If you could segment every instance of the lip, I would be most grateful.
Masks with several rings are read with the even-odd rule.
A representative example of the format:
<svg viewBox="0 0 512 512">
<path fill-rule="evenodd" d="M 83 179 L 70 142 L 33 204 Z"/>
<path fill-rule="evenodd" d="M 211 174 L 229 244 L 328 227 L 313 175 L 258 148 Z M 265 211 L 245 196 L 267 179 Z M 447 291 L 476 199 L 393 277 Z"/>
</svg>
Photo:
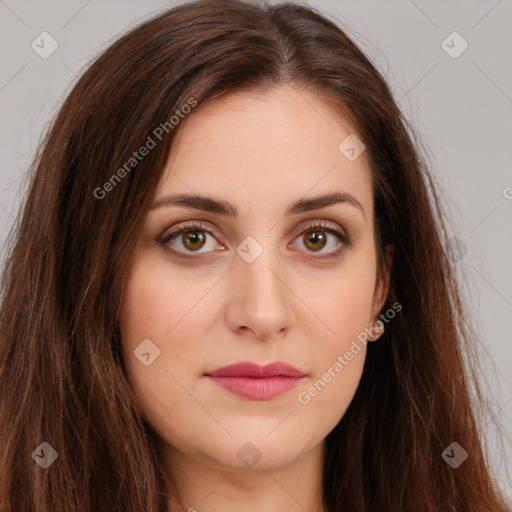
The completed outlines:
<svg viewBox="0 0 512 512">
<path fill-rule="evenodd" d="M 232 364 L 207 373 L 204 375 L 214 377 L 243 377 L 264 378 L 280 376 L 299 378 L 306 376 L 304 373 L 287 363 L 279 361 L 262 366 L 256 363 L 249 361 L 243 361 L 243 362 Z"/>
<path fill-rule="evenodd" d="M 276 362 L 261 366 L 248 360 L 223 367 L 211 372 L 206 373 L 205 376 L 229 392 L 253 400 L 268 400 L 294 388 L 307 375 L 285 362 Z"/>
</svg>

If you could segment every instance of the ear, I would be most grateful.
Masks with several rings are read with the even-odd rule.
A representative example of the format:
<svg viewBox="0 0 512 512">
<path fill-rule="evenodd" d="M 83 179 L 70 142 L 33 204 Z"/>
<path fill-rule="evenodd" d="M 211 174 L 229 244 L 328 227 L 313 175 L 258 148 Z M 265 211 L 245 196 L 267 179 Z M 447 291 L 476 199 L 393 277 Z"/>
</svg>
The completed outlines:
<svg viewBox="0 0 512 512">
<path fill-rule="evenodd" d="M 385 267 L 382 271 L 381 274 L 377 280 L 374 292 L 373 304 L 372 305 L 371 319 L 373 322 L 377 320 L 388 295 L 390 280 L 391 269 L 393 264 L 394 246 L 393 244 L 387 244 L 385 251 Z"/>
</svg>

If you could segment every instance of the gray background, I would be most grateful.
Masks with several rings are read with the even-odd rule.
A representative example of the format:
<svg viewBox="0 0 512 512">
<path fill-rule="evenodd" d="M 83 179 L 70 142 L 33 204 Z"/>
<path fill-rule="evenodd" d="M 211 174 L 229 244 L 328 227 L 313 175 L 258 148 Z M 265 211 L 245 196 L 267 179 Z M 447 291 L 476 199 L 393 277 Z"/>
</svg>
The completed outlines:
<svg viewBox="0 0 512 512">
<path fill-rule="evenodd" d="M 485 371 L 492 411 L 483 418 L 480 430 L 488 441 L 492 462 L 502 487 L 512 497 L 512 482 L 505 460 L 512 459 L 511 438 L 512 424 L 512 330 L 507 323 L 512 316 L 512 169 L 512 0 L 451 1 L 399 0 L 384 2 L 380 0 L 318 0 L 310 3 L 341 23 L 387 78 L 399 104 L 421 136 L 430 157 L 452 220 L 452 247 L 464 288 L 469 315 L 479 335 L 481 363 Z M 46 1 L 0 0 L 0 102 L 1 112 L 0 135 L 0 260 L 5 254 L 5 240 L 17 209 L 24 176 L 43 129 L 86 63 L 121 34 L 136 23 L 181 2 L 117 0 Z M 46 59 L 41 58 L 30 45 L 44 30 L 58 42 L 58 49 Z M 461 40 L 449 35 L 456 30 L 470 46 L 455 59 L 445 51 L 457 52 L 463 48 Z M 500 421 L 507 436 L 501 445 L 493 419 Z"/>
</svg>

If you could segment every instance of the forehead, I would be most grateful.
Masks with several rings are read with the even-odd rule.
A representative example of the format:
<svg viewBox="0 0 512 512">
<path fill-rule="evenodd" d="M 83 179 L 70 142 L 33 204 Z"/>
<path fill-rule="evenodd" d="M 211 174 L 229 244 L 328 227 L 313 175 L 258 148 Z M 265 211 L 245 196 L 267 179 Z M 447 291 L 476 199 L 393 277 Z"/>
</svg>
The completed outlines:
<svg viewBox="0 0 512 512">
<path fill-rule="evenodd" d="M 340 149 L 340 144 L 355 132 L 350 125 L 335 113 L 334 108 L 311 93 L 288 86 L 282 86 L 264 94 L 243 92 L 218 98 L 199 107 L 183 120 L 173 145 L 167 166 L 159 187 L 159 192 L 213 193 L 236 203 L 236 197 L 244 196 L 247 201 L 259 202 L 262 198 L 277 200 L 284 197 L 297 198 L 304 196 L 336 191 L 347 192 L 357 197 L 367 210 L 372 210 L 371 175 L 364 152 L 351 162 Z"/>
</svg>

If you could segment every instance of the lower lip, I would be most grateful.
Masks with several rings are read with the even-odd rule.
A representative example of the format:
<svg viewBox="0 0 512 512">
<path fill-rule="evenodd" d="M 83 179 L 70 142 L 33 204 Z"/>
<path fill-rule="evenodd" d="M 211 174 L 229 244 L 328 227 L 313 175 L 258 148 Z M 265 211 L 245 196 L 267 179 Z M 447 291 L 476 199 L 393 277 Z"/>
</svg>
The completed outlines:
<svg viewBox="0 0 512 512">
<path fill-rule="evenodd" d="M 214 382 L 228 391 L 237 395 L 253 400 L 268 400 L 274 397 L 282 394 L 296 387 L 302 378 L 283 376 L 277 376 L 265 378 L 239 377 L 219 377 L 207 376 Z"/>
</svg>

